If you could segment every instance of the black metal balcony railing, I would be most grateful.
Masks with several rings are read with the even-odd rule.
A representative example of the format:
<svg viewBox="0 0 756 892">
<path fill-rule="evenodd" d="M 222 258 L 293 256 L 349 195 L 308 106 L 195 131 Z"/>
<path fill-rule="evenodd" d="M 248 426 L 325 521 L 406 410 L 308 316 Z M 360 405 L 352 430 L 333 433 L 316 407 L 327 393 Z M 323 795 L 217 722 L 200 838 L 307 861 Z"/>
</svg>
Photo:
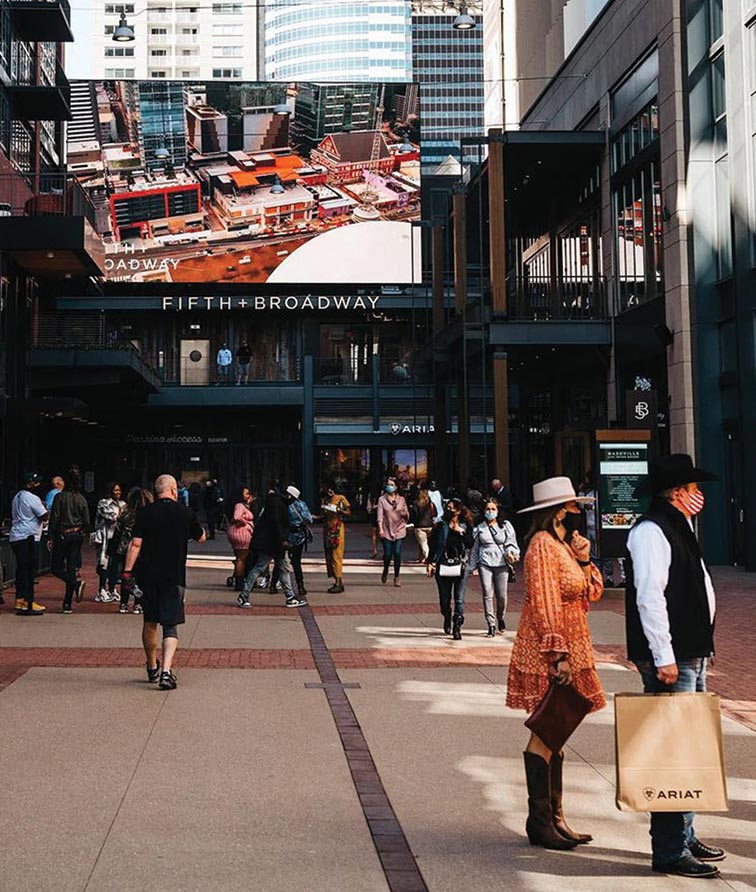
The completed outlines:
<svg viewBox="0 0 756 892">
<path fill-rule="evenodd" d="M 78 314 L 74 315 L 52 314 L 40 314 L 33 323 L 32 332 L 32 348 L 46 350 L 92 350 L 113 349 L 127 351 L 149 366 L 148 362 L 139 350 L 116 329 L 111 326 L 103 314 Z"/>
<path fill-rule="evenodd" d="M 563 320 L 601 320 L 607 318 L 607 294 L 606 281 L 599 277 L 588 280 L 570 281 L 508 276 L 507 280 L 508 314 L 509 319 L 538 321 Z"/>
<path fill-rule="evenodd" d="M 372 386 L 372 363 L 369 356 L 367 362 L 353 358 L 316 358 L 314 365 L 314 384 L 325 386 Z"/>
<path fill-rule="evenodd" d="M 59 41 L 69 42 L 74 39 L 70 28 L 71 14 L 71 8 L 68 0 L 9 0 L 10 7 L 17 24 L 23 33 L 29 40 L 54 42 Z"/>
<path fill-rule="evenodd" d="M 0 174 L 0 217 L 17 216 L 65 216 L 84 217 L 95 227 L 95 207 L 85 191 L 74 176 L 66 173 L 24 174 Z"/>
</svg>

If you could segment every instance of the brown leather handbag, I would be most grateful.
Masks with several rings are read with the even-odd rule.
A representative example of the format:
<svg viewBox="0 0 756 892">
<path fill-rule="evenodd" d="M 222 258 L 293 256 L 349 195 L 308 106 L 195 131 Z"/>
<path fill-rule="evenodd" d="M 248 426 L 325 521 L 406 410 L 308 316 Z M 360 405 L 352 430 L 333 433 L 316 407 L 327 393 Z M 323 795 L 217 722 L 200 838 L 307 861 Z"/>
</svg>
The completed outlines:
<svg viewBox="0 0 756 892">
<path fill-rule="evenodd" d="M 592 702 L 577 691 L 572 684 L 560 685 L 552 680 L 544 697 L 524 724 L 530 730 L 546 744 L 552 752 L 559 752 L 574 731 L 592 708 Z"/>
</svg>

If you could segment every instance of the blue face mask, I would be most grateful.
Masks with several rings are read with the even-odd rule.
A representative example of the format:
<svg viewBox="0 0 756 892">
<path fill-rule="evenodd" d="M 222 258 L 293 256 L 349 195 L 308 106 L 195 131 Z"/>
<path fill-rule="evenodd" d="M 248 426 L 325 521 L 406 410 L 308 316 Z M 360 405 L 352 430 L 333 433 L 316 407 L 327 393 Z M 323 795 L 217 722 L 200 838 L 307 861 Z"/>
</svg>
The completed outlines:
<svg viewBox="0 0 756 892">
<path fill-rule="evenodd" d="M 485 513 L 485 517 L 487 521 L 492 521 L 496 519 L 498 515 L 497 512 L 493 511 L 486 511 Z"/>
<path fill-rule="evenodd" d="M 396 491 L 396 487 L 393 485 L 388 484 L 385 488 L 386 493 L 391 494 L 392 494 Z"/>
</svg>

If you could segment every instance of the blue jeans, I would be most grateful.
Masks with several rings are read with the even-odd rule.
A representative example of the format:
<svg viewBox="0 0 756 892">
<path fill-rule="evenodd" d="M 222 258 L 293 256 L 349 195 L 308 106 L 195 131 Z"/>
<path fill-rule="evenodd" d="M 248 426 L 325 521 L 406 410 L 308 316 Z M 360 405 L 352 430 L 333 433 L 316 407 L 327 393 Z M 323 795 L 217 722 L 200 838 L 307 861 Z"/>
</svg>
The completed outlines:
<svg viewBox="0 0 756 892">
<path fill-rule="evenodd" d="M 650 832 L 652 843 L 653 863 L 660 865 L 672 863 L 689 852 L 689 848 L 696 840 L 693 824 L 694 812 L 651 813 L 651 817 Z M 642 678 L 645 693 L 702 692 L 706 690 L 706 678 L 707 658 L 697 658 L 678 661 L 678 681 L 673 685 L 665 685 L 656 678 L 656 667 L 651 663 L 640 663 L 636 664 Z"/>
<path fill-rule="evenodd" d="M 394 571 L 394 576 L 399 576 L 401 565 L 401 556 L 403 539 L 390 540 L 383 537 L 382 541 L 384 570 L 387 571 L 393 559 Z"/>
<path fill-rule="evenodd" d="M 282 555 L 275 555 L 259 553 L 256 561 L 246 577 L 241 595 L 248 599 L 259 576 L 266 572 L 271 561 L 274 560 L 274 573 L 278 572 L 278 577 L 287 600 L 293 599 L 295 597 L 291 583 L 291 565 L 288 555 L 285 551 Z"/>
<path fill-rule="evenodd" d="M 467 575 L 463 570 L 462 577 L 440 577 L 436 571 L 436 580 L 439 596 L 440 613 L 445 616 L 451 614 L 451 608 L 452 594 L 454 601 L 454 614 L 460 617 L 464 617 L 465 596 L 467 581 Z"/>
</svg>

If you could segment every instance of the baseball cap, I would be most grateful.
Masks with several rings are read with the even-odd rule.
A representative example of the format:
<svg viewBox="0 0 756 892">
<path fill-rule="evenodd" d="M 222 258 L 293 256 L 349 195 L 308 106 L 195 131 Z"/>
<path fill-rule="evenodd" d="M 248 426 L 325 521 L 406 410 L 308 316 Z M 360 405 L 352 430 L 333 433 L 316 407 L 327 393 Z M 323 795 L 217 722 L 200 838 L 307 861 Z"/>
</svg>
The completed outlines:
<svg viewBox="0 0 756 892">
<path fill-rule="evenodd" d="M 38 473 L 30 471 L 27 471 L 24 475 L 24 482 L 27 484 L 34 482 L 35 483 L 41 483 L 42 479 Z"/>
</svg>

